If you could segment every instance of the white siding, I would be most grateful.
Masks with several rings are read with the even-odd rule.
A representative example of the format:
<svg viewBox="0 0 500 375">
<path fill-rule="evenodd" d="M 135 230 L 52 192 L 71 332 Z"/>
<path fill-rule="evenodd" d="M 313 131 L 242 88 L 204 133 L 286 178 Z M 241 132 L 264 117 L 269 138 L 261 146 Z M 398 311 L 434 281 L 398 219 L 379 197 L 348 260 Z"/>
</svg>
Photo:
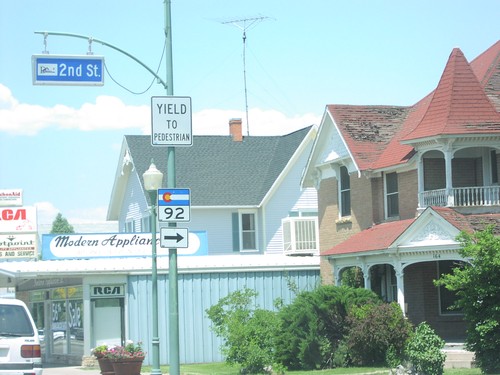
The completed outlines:
<svg viewBox="0 0 500 375">
<path fill-rule="evenodd" d="M 317 212 L 317 191 L 313 188 L 301 189 L 300 182 L 301 175 L 304 168 L 310 151 L 310 147 L 308 147 L 297 161 L 283 180 L 280 186 L 277 188 L 269 202 L 265 206 L 264 211 L 266 215 L 265 224 L 265 253 L 283 253 L 283 235 L 281 221 L 284 218 L 288 217 L 291 211 L 299 211 L 306 210 L 312 212 Z"/>
</svg>

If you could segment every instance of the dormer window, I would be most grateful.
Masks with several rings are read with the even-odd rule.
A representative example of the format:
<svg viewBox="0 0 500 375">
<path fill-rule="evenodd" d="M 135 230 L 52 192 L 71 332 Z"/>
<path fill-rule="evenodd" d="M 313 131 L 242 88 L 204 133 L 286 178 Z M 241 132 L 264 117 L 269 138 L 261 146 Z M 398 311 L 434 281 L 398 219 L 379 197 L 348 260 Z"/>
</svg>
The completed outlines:
<svg viewBox="0 0 500 375">
<path fill-rule="evenodd" d="M 347 169 L 345 166 L 341 166 L 340 169 L 340 211 L 341 217 L 351 216 L 351 209 L 350 186 L 350 177 Z"/>
<path fill-rule="evenodd" d="M 397 173 L 393 172 L 394 173 L 389 173 L 385 175 L 386 202 L 386 214 L 387 218 L 393 218 L 399 216 L 399 201 L 398 182 L 398 178 Z"/>
</svg>

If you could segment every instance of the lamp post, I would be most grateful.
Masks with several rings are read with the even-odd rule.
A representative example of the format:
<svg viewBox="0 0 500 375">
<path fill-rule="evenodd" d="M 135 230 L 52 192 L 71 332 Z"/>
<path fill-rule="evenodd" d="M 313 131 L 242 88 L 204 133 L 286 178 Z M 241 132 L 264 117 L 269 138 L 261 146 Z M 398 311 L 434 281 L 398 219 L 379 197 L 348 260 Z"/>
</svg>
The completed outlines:
<svg viewBox="0 0 500 375">
<path fill-rule="evenodd" d="M 157 198 L 157 191 L 161 187 L 163 180 L 163 173 L 157 169 L 152 158 L 149 169 L 143 173 L 143 177 L 145 190 L 147 190 L 150 197 L 151 209 L 150 222 L 152 238 L 152 366 L 151 375 L 161 375 L 160 364 L 160 355 L 159 346 L 160 342 L 159 338 L 158 317 L 158 291 L 157 268 L 157 255 L 156 232 L 156 228 L 157 222 L 156 218 Z"/>
</svg>

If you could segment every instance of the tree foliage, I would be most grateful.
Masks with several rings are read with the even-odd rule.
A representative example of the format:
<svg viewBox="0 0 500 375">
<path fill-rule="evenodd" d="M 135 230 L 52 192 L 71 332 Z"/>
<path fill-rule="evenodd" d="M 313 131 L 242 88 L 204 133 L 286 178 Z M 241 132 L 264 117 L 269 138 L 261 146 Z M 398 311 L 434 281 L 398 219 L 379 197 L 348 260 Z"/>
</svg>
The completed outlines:
<svg viewBox="0 0 500 375">
<path fill-rule="evenodd" d="M 52 227 L 50 233 L 53 234 L 69 234 L 74 233 L 74 229 L 72 225 L 70 225 L 67 219 L 63 217 L 61 213 L 58 213 L 55 219 L 52 224 Z"/>
<path fill-rule="evenodd" d="M 484 230 L 473 234 L 461 233 L 458 238 L 461 244 L 460 254 L 470 262 L 454 269 L 452 274 L 444 275 L 436 281 L 436 285 L 442 285 L 457 294 L 457 300 L 455 306 L 463 311 L 467 326 L 467 333 L 466 344 L 467 348 L 475 353 L 476 362 L 484 373 L 496 374 L 500 373 L 500 247 L 500 238 L 494 236 L 494 227 L 490 226 Z"/>
</svg>

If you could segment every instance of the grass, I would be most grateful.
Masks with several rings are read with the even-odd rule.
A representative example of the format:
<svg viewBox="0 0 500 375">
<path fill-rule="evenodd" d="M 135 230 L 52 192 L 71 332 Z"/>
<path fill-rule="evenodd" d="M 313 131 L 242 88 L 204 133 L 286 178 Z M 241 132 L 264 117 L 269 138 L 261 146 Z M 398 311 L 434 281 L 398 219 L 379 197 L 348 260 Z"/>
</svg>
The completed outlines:
<svg viewBox="0 0 500 375">
<path fill-rule="evenodd" d="M 181 365 L 181 375 L 239 375 L 239 368 L 237 367 L 230 366 L 224 363 L 210 363 L 206 364 L 197 364 Z M 388 368 L 339 368 L 335 369 L 312 371 L 290 371 L 286 374 L 301 375 L 311 374 L 324 375 L 352 375 L 356 374 L 360 375 L 367 374 L 388 374 L 389 370 Z M 481 371 L 478 369 L 444 369 L 444 375 L 480 375 Z M 147 373 L 151 371 L 151 366 L 145 366 L 141 369 L 143 373 Z M 167 366 L 161 366 L 162 374 L 167 374 L 169 370 Z"/>
</svg>

